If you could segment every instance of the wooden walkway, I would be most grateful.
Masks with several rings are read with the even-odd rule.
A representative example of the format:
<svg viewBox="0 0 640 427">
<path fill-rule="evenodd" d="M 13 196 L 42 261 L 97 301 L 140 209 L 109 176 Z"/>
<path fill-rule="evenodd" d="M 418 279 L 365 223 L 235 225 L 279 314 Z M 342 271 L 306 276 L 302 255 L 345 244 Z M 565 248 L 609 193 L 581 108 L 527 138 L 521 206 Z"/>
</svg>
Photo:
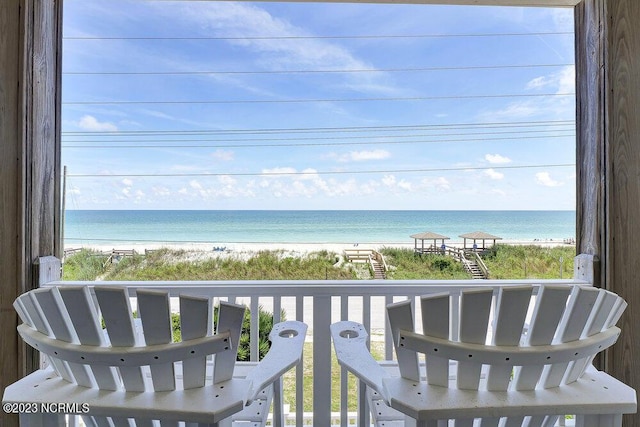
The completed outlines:
<svg viewBox="0 0 640 427">
<path fill-rule="evenodd" d="M 371 267 L 373 273 L 374 279 L 379 279 L 383 280 L 386 279 L 386 272 L 388 268 L 382 254 L 372 249 L 345 249 L 344 252 L 346 260 L 353 263 L 368 263 Z"/>
<path fill-rule="evenodd" d="M 489 279 L 489 271 L 482 261 L 478 253 L 473 251 L 465 251 L 464 249 L 460 248 L 445 246 L 445 249 L 432 247 L 423 249 L 419 248 L 415 248 L 415 253 L 419 255 L 428 254 L 449 256 L 462 263 L 464 269 L 471 274 L 473 279 Z"/>
</svg>

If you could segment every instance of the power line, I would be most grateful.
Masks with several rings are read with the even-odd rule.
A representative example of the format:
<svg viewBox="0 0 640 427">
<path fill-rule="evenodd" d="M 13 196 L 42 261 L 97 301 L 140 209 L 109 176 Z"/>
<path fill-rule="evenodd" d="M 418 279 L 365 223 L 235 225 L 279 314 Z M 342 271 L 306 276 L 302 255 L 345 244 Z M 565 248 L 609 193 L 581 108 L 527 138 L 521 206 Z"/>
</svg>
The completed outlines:
<svg viewBox="0 0 640 427">
<path fill-rule="evenodd" d="M 563 67 L 572 66 L 575 64 L 569 63 L 563 64 L 531 64 L 509 65 L 466 66 L 454 66 L 433 67 L 411 68 L 392 68 L 370 69 L 344 69 L 312 70 L 259 70 L 261 71 L 231 70 L 185 71 L 63 71 L 62 75 L 175 75 L 179 76 L 186 75 L 214 75 L 218 74 L 233 75 L 288 74 L 309 74 L 352 73 L 362 73 L 383 72 L 387 73 L 404 72 L 458 71 L 493 69 L 510 69 Z"/>
<path fill-rule="evenodd" d="M 380 141 L 344 142 L 302 143 L 279 143 L 257 144 L 226 144 L 206 145 L 184 144 L 175 145 L 165 144 L 143 145 L 104 145 L 100 144 L 82 145 L 63 144 L 63 148 L 88 149 L 118 149 L 122 148 L 129 149 L 162 148 L 259 148 L 282 147 L 304 147 L 327 146 L 381 145 L 417 144 L 430 143 L 471 142 L 487 141 L 485 142 L 504 140 L 527 140 L 536 139 L 565 138 L 575 136 L 575 132 L 574 134 L 560 135 L 523 136 L 485 138 L 447 139 L 408 141 Z M 306 138 L 319 140 L 330 139 L 341 139 L 339 138 Z M 416 137 L 414 136 L 396 136 L 396 138 L 401 137 Z M 368 138 L 366 137 L 355 137 L 358 138 Z M 98 141 L 101 143 L 106 141 Z"/>
<path fill-rule="evenodd" d="M 136 135 L 152 135 L 156 134 L 171 135 L 201 135 L 212 134 L 219 135 L 236 134 L 311 133 L 322 132 L 326 133 L 341 132 L 362 132 L 395 131 L 442 129 L 461 129 L 465 128 L 474 129 L 510 128 L 575 125 L 574 120 L 552 120 L 546 121 L 504 122 L 470 123 L 421 124 L 401 125 L 370 126 L 332 127 L 281 128 L 222 129 L 200 130 L 156 130 L 122 131 L 118 130 L 110 131 L 63 131 L 61 135 L 76 136 L 89 135 L 93 136 Z"/>
<path fill-rule="evenodd" d="M 521 165 L 517 166 L 493 166 L 471 167 L 436 168 L 414 169 L 371 170 L 347 171 L 311 171 L 291 172 L 285 171 L 250 173 L 174 173 L 143 174 L 141 173 L 116 174 L 68 174 L 67 177 L 82 178 L 110 178 L 133 177 L 208 177 L 231 176 L 301 176 L 328 175 L 365 174 L 396 173 L 421 173 L 434 172 L 457 171 L 490 170 L 523 169 L 546 168 L 575 167 L 575 163 L 570 164 Z"/>
<path fill-rule="evenodd" d="M 543 94 L 508 94 L 486 95 L 464 95 L 442 96 L 408 97 L 394 97 L 354 98 L 312 99 L 265 100 L 211 100 L 173 101 L 163 100 L 143 101 L 139 100 L 129 101 L 70 101 L 62 102 L 63 105 L 141 105 L 154 104 L 177 105 L 230 104 L 261 104 L 284 103 L 303 103 L 342 102 L 376 102 L 399 101 L 419 101 L 434 100 L 457 99 L 484 99 L 511 98 L 552 97 L 575 96 L 575 93 L 545 93 Z"/>
<path fill-rule="evenodd" d="M 573 36 L 574 32 L 541 32 L 519 33 L 470 33 L 448 34 L 407 34 L 385 35 L 318 35 L 314 36 L 310 35 L 286 36 L 152 36 L 142 37 L 138 36 L 134 37 L 126 36 L 65 36 L 62 40 L 95 41 L 127 41 L 131 40 L 140 41 L 166 41 L 170 40 L 181 41 L 206 40 L 214 41 L 218 40 L 222 41 L 249 40 L 297 40 L 320 39 L 384 39 L 407 38 L 462 38 L 485 37 L 520 37 L 543 36 Z"/>
</svg>

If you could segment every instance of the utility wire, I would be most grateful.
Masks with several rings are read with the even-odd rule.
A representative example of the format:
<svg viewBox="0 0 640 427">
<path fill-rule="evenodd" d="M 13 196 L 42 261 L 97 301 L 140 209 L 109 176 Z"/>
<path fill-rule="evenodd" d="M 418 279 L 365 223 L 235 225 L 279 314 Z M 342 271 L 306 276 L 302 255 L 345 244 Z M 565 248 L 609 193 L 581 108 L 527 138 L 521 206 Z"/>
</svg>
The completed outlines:
<svg viewBox="0 0 640 427">
<path fill-rule="evenodd" d="M 517 130 L 484 132 L 462 133 L 447 133 L 384 135 L 334 136 L 315 136 L 311 137 L 305 136 L 299 136 L 291 138 L 287 137 L 257 138 L 207 139 L 186 139 L 182 138 L 178 139 L 160 139 L 156 138 L 150 139 L 130 139 L 124 140 L 120 139 L 112 140 L 99 139 L 93 140 L 80 140 L 64 141 L 77 143 L 106 142 L 110 143 L 117 142 L 200 142 L 228 142 L 251 141 L 284 141 L 307 140 L 330 140 L 369 139 L 392 138 L 407 138 L 430 137 L 481 135 L 524 134 L 558 132 L 572 132 L 576 129 L 570 128 L 565 129 Z"/>
<path fill-rule="evenodd" d="M 110 178 L 133 177 L 208 177 L 231 176 L 298 176 L 331 175 L 364 174 L 397 173 L 424 173 L 428 172 L 461 171 L 486 170 L 491 169 L 495 170 L 518 169 L 550 168 L 571 167 L 575 167 L 575 163 L 569 164 L 522 165 L 516 166 L 493 166 L 471 167 L 434 168 L 414 169 L 369 170 L 349 171 L 310 171 L 292 172 L 280 171 L 276 172 L 244 173 L 161 173 L 154 174 L 144 173 L 110 174 L 68 174 L 67 177 L 82 178 Z"/>
<path fill-rule="evenodd" d="M 162 36 L 133 37 L 121 36 L 65 36 L 62 40 L 95 41 L 119 41 L 123 40 L 156 41 L 174 40 L 179 41 L 201 40 L 222 41 L 247 40 L 297 40 L 320 39 L 383 39 L 406 38 L 462 38 L 485 37 L 521 37 L 544 36 L 552 35 L 573 36 L 574 32 L 531 32 L 529 33 L 478 33 L 444 34 L 407 34 L 385 35 L 345 35 L 293 36 L 186 36 L 182 37 L 178 36 L 172 36 L 168 37 Z"/>
<path fill-rule="evenodd" d="M 62 102 L 63 105 L 143 105 L 152 104 L 181 105 L 224 104 L 260 104 L 283 103 L 311 103 L 334 102 L 352 102 L 407 101 L 446 100 L 447 99 L 483 99 L 506 98 L 518 98 L 522 97 L 526 98 L 537 97 L 555 97 L 574 96 L 576 93 L 570 93 L 519 94 L 476 95 L 433 96 L 417 97 L 397 97 L 353 98 L 315 99 L 262 100 L 206 100 L 178 101 L 160 100 L 144 101 L 140 100 L 120 101 L 70 101 Z"/>
<path fill-rule="evenodd" d="M 110 131 L 63 131 L 61 135 L 74 136 L 81 136 L 85 135 L 100 136 L 129 135 L 152 135 L 156 134 L 169 135 L 204 135 L 208 134 L 223 135 L 241 134 L 306 133 L 360 132 L 395 131 L 420 130 L 461 129 L 465 128 L 472 129 L 491 129 L 551 126 L 561 126 L 568 125 L 575 126 L 575 122 L 571 120 L 553 120 L 547 121 L 503 122 L 471 123 L 421 124 L 401 125 L 371 126 L 333 127 L 282 128 L 223 129 L 201 130 L 156 130 L 122 131 L 118 130 Z"/>
<path fill-rule="evenodd" d="M 570 63 L 564 64 L 533 64 L 511 65 L 468 66 L 455 66 L 412 68 L 391 68 L 369 69 L 339 69 L 317 70 L 262 70 L 258 71 L 234 70 L 178 71 L 69 71 L 63 71 L 62 75 L 176 75 L 180 76 L 185 75 L 212 75 L 221 74 L 232 75 L 277 74 L 314 74 L 347 73 L 362 73 L 383 72 L 387 73 L 406 72 L 454 71 L 461 71 L 491 69 L 511 69 L 534 68 L 565 67 L 575 65 Z"/>
<path fill-rule="evenodd" d="M 167 144 L 141 145 L 109 145 L 97 144 L 83 145 L 63 144 L 63 148 L 88 149 L 118 149 L 122 148 L 131 149 L 162 148 L 262 148 L 285 147 L 349 146 L 362 145 L 389 145 L 435 143 L 462 142 L 473 142 L 484 141 L 488 142 L 502 140 L 510 140 L 508 141 L 538 139 L 561 138 L 573 137 L 576 133 L 564 135 L 554 135 L 507 137 L 483 138 L 451 139 L 424 140 L 412 141 L 373 141 L 351 142 L 300 143 L 285 143 L 251 144 L 210 144 L 206 145 L 186 144 L 173 145 Z M 328 138 L 308 138 L 323 140 Z"/>
</svg>

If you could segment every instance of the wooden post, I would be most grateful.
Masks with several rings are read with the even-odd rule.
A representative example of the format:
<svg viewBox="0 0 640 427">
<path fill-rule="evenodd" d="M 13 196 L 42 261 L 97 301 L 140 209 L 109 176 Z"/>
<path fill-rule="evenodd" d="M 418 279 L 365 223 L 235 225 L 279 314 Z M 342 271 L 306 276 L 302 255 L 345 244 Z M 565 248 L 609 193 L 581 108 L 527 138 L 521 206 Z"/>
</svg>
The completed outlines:
<svg viewBox="0 0 640 427">
<path fill-rule="evenodd" d="M 640 341 L 636 327 L 640 322 L 640 289 L 638 281 L 637 237 L 640 232 L 639 214 L 640 210 L 640 106 L 640 88 L 638 84 L 640 73 L 640 29 L 637 24 L 640 19 L 640 3 L 636 0 L 608 0 L 606 5 L 607 29 L 607 88 L 606 169 L 607 221 L 605 231 L 607 249 L 605 287 L 623 297 L 629 305 L 619 323 L 622 333 L 616 345 L 607 350 L 604 366 L 608 372 L 636 389 L 640 391 Z M 640 427 L 640 414 L 624 416 L 624 426 Z"/>
<path fill-rule="evenodd" d="M 597 255 L 600 259 L 599 285 L 616 293 L 625 299 L 629 306 L 619 323 L 622 333 L 616 345 L 606 351 L 602 365 L 608 372 L 636 389 L 640 389 L 640 341 L 635 330 L 640 321 L 640 289 L 637 278 L 637 237 L 640 233 L 640 182 L 637 178 L 640 173 L 640 88 L 637 81 L 640 74 L 640 29 L 636 24 L 640 18 L 640 3 L 636 0 L 583 0 L 575 9 L 577 92 L 577 220 L 578 252 Z M 640 427 L 640 415 L 625 415 L 624 426 Z"/>
<path fill-rule="evenodd" d="M 61 0 L 2 0 L 0 4 L 0 328 L 0 347 L 3 353 L 0 359 L 0 391 L 20 377 L 38 367 L 33 352 L 19 340 L 16 329 L 18 320 L 12 304 L 18 295 L 37 286 L 34 263 L 42 255 L 54 255 L 58 250 L 59 233 L 60 121 L 60 84 Z M 18 417 L 0 413 L 0 426 L 5 427 L 18 425 Z"/>
</svg>

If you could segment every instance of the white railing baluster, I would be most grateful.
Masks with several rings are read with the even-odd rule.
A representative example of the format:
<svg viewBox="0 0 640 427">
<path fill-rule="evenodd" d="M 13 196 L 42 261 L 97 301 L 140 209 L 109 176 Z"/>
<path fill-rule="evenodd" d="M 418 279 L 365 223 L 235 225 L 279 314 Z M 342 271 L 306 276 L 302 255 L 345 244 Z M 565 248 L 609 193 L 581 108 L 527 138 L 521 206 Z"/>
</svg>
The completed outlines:
<svg viewBox="0 0 640 427">
<path fill-rule="evenodd" d="M 331 355 L 332 351 L 329 325 L 331 324 L 331 295 L 317 295 L 313 299 L 313 358 L 314 362 L 313 367 L 313 412 L 314 426 L 329 426 L 331 418 Z"/>
<path fill-rule="evenodd" d="M 303 426 L 304 406 L 304 366 L 296 366 L 296 371 L 296 426 Z M 300 321 L 304 321 L 304 296 L 299 294 L 296 298 L 296 320 Z M 304 359 L 304 353 L 303 355 L 303 361 Z"/>
<path fill-rule="evenodd" d="M 341 426 L 347 426 L 348 424 L 348 377 L 348 373 L 345 367 L 340 367 L 340 400 Z M 349 312 L 349 296 L 342 296 L 340 300 L 341 301 L 340 316 L 340 320 L 348 320 Z"/>
<path fill-rule="evenodd" d="M 282 395 L 283 391 L 283 380 L 281 376 L 279 379 L 274 382 L 273 413 L 273 423 L 274 427 L 284 427 L 283 399 L 285 397 Z M 281 310 L 281 300 L 282 296 L 273 296 L 273 325 L 282 321 Z"/>
<path fill-rule="evenodd" d="M 251 297 L 250 304 L 250 361 L 255 362 L 259 361 L 259 297 L 255 295 Z"/>
</svg>

